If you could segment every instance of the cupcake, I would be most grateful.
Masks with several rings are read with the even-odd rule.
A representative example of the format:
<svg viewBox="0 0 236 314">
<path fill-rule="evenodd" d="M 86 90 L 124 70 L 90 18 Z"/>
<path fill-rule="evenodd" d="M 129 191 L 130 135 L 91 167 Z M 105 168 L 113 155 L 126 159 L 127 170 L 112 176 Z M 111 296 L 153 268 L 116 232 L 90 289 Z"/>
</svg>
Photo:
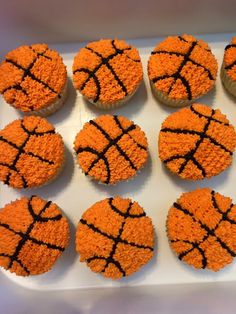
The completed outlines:
<svg viewBox="0 0 236 314">
<path fill-rule="evenodd" d="M 44 118 L 33 116 L 28 116 L 23 119 L 15 120 L 9 124 L 2 130 L 0 132 L 0 180 L 11 187 L 20 189 L 25 188 L 29 188 L 41 186 L 53 180 L 59 173 L 63 167 L 64 163 L 64 146 L 62 138 L 59 134 L 55 132 L 55 128 Z"/>
<path fill-rule="evenodd" d="M 103 115 L 86 123 L 81 131 L 77 135 L 74 142 L 74 149 L 77 156 L 77 161 L 85 174 L 101 183 L 108 184 L 115 184 L 123 180 L 127 180 L 136 175 L 146 162 L 148 157 L 148 144 L 145 134 L 140 128 L 131 121 L 126 118 L 121 116 Z"/>
<path fill-rule="evenodd" d="M 137 202 L 133 202 L 129 199 L 123 199 L 118 196 L 113 198 L 108 198 L 98 202 L 85 211 L 78 225 L 76 233 L 76 249 L 80 256 L 80 262 L 86 262 L 89 268 L 95 273 L 99 273 L 108 278 L 115 279 L 119 279 L 123 277 L 128 276 L 136 272 L 144 265 L 150 261 L 153 256 L 154 238 L 154 230 L 151 219 L 147 217 L 144 211 Z"/>
<path fill-rule="evenodd" d="M 218 271 L 227 265 L 231 263 L 236 255 L 236 205 L 233 204 L 231 199 L 220 194 L 208 188 L 202 188 L 191 192 L 183 193 L 176 203 L 170 208 L 167 219 L 167 232 L 171 248 L 180 260 L 198 269 L 208 269 L 214 271 Z"/>
<path fill-rule="evenodd" d="M 162 124 L 158 142 L 159 156 L 169 170 L 176 174 L 183 179 L 198 180 L 211 177 L 217 175 L 229 167 L 232 162 L 232 157 L 236 144 L 236 135 L 234 127 L 231 125 L 225 115 L 223 115 L 219 109 L 214 110 L 205 105 L 199 104 L 193 104 L 188 108 L 184 108 L 169 115 Z"/>
<path fill-rule="evenodd" d="M 149 59 L 148 66 L 148 74 L 152 90 L 157 99 L 164 104 L 174 107 L 180 107 L 188 105 L 193 101 L 209 92 L 214 86 L 216 78 L 218 65 L 215 57 L 212 53 L 207 43 L 201 40 L 198 40 L 192 36 L 188 35 L 181 36 L 170 36 L 156 46 Z"/>
<path fill-rule="evenodd" d="M 62 214 L 58 206 L 50 201 L 46 201 L 37 196 L 32 196 L 31 198 L 23 197 L 8 204 L 0 210 L 0 266 L 7 270 L 20 276 L 36 275 L 44 273 L 50 270 L 61 255 L 67 246 L 69 241 L 69 225 L 66 218 L 62 216 Z"/>
<path fill-rule="evenodd" d="M 102 109 L 108 109 L 120 106 L 127 102 L 135 92 L 141 83 L 143 76 L 142 66 L 139 54 L 136 48 L 129 45 L 124 41 L 119 40 L 103 39 L 99 41 L 89 43 L 86 47 L 80 49 L 74 59 L 73 68 L 73 77 L 74 87 L 90 102 Z"/>
<path fill-rule="evenodd" d="M 225 49 L 223 61 L 221 69 L 221 79 L 223 84 L 228 92 L 232 94 L 232 95 L 236 97 L 236 37 L 233 37 L 231 43 L 227 45 Z"/>
<path fill-rule="evenodd" d="M 8 53 L 5 59 L 0 65 L 0 92 L 3 96 L 6 102 L 22 112 L 32 114 L 44 116 L 50 115 L 59 109 L 65 101 L 67 90 L 67 73 L 61 57 L 56 51 L 52 50 L 45 44 L 37 44 L 30 46 L 22 46 Z"/>
</svg>

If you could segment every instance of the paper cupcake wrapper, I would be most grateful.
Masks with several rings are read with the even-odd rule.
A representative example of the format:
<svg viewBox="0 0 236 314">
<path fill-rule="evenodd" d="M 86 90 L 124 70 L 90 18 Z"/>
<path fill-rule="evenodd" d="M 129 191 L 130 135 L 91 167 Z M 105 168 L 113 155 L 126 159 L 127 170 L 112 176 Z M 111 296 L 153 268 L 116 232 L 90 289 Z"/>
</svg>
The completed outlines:
<svg viewBox="0 0 236 314">
<path fill-rule="evenodd" d="M 225 69 L 225 64 L 223 61 L 221 69 L 221 79 L 223 84 L 227 91 L 235 97 L 236 97 L 236 81 L 233 81 L 227 73 L 227 71 Z"/>
</svg>

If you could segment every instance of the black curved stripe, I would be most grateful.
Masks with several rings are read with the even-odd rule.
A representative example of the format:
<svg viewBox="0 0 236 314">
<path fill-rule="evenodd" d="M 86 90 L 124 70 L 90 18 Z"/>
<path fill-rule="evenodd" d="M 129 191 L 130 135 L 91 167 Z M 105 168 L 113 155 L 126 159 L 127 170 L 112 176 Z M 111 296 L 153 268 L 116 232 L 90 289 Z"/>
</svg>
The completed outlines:
<svg viewBox="0 0 236 314">
<path fill-rule="evenodd" d="M 95 74 L 96 71 L 91 71 L 85 68 L 81 68 L 76 70 L 72 73 L 74 74 L 78 72 L 84 72 L 88 74 L 89 74 L 88 78 L 86 79 L 80 88 L 81 92 L 84 89 L 87 83 L 91 78 L 93 79 L 97 89 L 96 94 L 96 95 L 93 101 L 96 102 L 98 101 L 100 96 L 101 90 L 100 84 L 98 79 L 96 75 Z"/>
<path fill-rule="evenodd" d="M 108 267 L 110 259 L 111 260 L 113 260 L 113 256 L 115 255 L 116 249 L 123 232 L 126 221 L 126 219 L 125 218 L 122 224 L 118 233 L 118 236 L 114 239 L 114 243 L 112 249 L 108 258 L 107 259 L 106 265 L 105 266 L 103 270 L 104 273 L 107 267 Z M 132 202 L 130 201 L 127 211 L 127 214 L 129 214 L 129 212 L 132 207 Z M 125 276 L 126 275 L 125 270 L 123 276 Z"/>
<path fill-rule="evenodd" d="M 113 68 L 110 64 L 109 61 L 113 59 L 115 57 L 120 54 L 123 54 L 133 61 L 138 63 L 138 61 L 128 57 L 124 52 L 124 51 L 129 50 L 132 48 L 130 47 L 126 48 L 121 50 L 122 49 L 118 49 L 115 45 L 114 40 L 112 40 L 111 43 L 115 51 L 115 53 L 107 57 L 103 57 L 101 54 L 94 50 L 90 47 L 87 46 L 84 48 L 89 50 L 101 58 L 101 62 L 91 71 L 85 68 L 79 68 L 73 71 L 73 75 L 74 74 L 78 72 L 85 72 L 89 74 L 88 78 L 85 80 L 80 89 L 81 90 L 83 90 L 88 81 L 92 78 L 94 79 L 97 88 L 97 92 L 96 97 L 92 100 L 96 103 L 99 99 L 100 97 L 101 87 L 99 81 L 96 75 L 96 72 L 100 69 L 102 65 L 106 65 L 125 94 L 127 97 L 128 93 L 127 88 L 117 75 Z"/>
<path fill-rule="evenodd" d="M 29 276 L 30 272 L 26 266 L 22 263 L 20 259 L 16 258 L 15 261 L 16 262 L 17 262 Z"/>
<path fill-rule="evenodd" d="M 201 228 L 205 230 L 206 232 L 206 236 L 205 234 L 204 238 L 200 241 L 203 242 L 210 236 L 211 236 L 215 237 L 216 241 L 233 257 L 235 257 L 236 255 L 236 253 L 231 250 L 227 245 L 227 244 L 220 239 L 215 233 L 215 231 L 218 227 L 219 224 L 218 223 L 214 229 L 211 229 L 203 223 L 200 220 L 196 219 L 195 215 L 190 212 L 186 209 L 185 209 L 178 203 L 174 203 L 173 206 L 177 209 L 181 211 L 192 218 L 196 223 L 200 224 Z M 217 211 L 217 208 L 216 209 Z"/>
<path fill-rule="evenodd" d="M 188 99 L 190 100 L 192 99 L 192 95 L 191 88 L 188 82 L 181 74 L 181 72 L 183 68 L 186 64 L 188 62 L 192 62 L 192 59 L 191 61 L 190 56 L 192 52 L 197 44 L 197 41 L 193 41 L 195 42 L 192 42 L 190 47 L 188 51 L 184 56 L 183 60 L 180 65 L 176 71 L 173 75 L 165 75 L 157 77 L 156 77 L 153 79 L 152 80 L 153 83 L 155 83 L 159 80 L 167 78 L 173 78 L 174 80 L 174 81 L 171 85 L 169 90 L 167 94 L 171 94 L 170 93 L 177 79 L 180 79 L 185 87 L 188 95 Z M 154 51 L 153 54 L 159 53 L 158 52 L 158 51 Z M 178 52 L 177 55 L 179 54 Z"/>
<path fill-rule="evenodd" d="M 16 231 L 9 226 L 8 224 L 0 222 L 0 227 L 2 227 L 10 231 L 16 235 L 22 236 L 23 233 L 19 231 Z"/>
<path fill-rule="evenodd" d="M 79 147 L 76 151 L 77 154 L 79 154 L 83 152 L 89 152 L 97 156 L 97 160 L 96 158 L 91 164 L 89 168 L 85 173 L 87 176 L 89 173 L 95 165 L 99 160 L 103 160 L 104 163 L 106 168 L 107 173 L 107 177 L 105 182 L 103 183 L 108 184 L 110 181 L 110 169 L 108 161 L 106 157 L 103 152 L 101 153 L 95 150 L 90 147 L 83 147 L 85 148 Z"/>
<path fill-rule="evenodd" d="M 89 50 L 95 54 L 99 57 L 101 58 L 101 66 L 100 64 L 99 69 L 102 65 L 106 65 L 107 67 L 110 71 L 121 88 L 127 97 L 128 92 L 125 86 L 118 76 L 109 62 L 111 60 L 110 56 L 105 58 L 99 53 L 91 48 L 86 46 L 85 48 Z M 114 55 L 113 53 L 112 58 L 112 59 L 119 54 L 123 53 L 123 51 L 121 51 L 121 52 L 116 49 L 116 54 Z M 96 73 L 98 70 L 96 66 L 96 68 Z"/>
<path fill-rule="evenodd" d="M 123 157 L 126 156 L 128 161 L 129 158 L 121 149 L 117 144 L 118 141 L 126 134 L 137 127 L 133 124 L 125 130 L 118 136 L 114 139 L 111 139 L 109 135 L 99 126 L 92 120 L 89 122 L 96 127 L 98 126 L 99 129 L 109 142 L 107 146 L 104 148 L 102 152 L 98 152 L 88 147 L 84 148 L 79 147 L 77 150 L 77 154 L 82 152 L 85 151 L 89 151 L 99 156 L 98 157 L 98 158 L 93 161 L 90 166 L 86 174 L 88 174 L 91 170 L 97 163 L 100 159 L 104 160 L 106 167 L 108 171 L 108 175 L 106 180 L 104 183 L 108 184 L 110 181 L 110 170 L 108 162 L 105 156 L 105 154 L 109 149 L 111 147 L 114 145 Z M 132 163 L 131 159 L 130 162 Z"/>
<path fill-rule="evenodd" d="M 202 257 L 202 269 L 205 269 L 207 265 L 207 258 L 206 258 L 204 250 L 199 246 L 200 244 L 201 243 L 194 242 L 187 240 L 170 240 L 171 243 L 177 243 L 181 242 L 187 243 L 193 246 L 191 248 L 187 250 L 182 252 L 178 257 L 181 260 L 189 253 L 196 249 L 198 250 Z M 202 243 L 204 240 L 203 238 Z"/>
<path fill-rule="evenodd" d="M 207 118 L 205 119 L 210 119 L 212 121 L 222 124 L 226 126 L 227 126 L 231 125 L 227 122 L 224 122 L 217 119 L 212 116 L 207 116 L 197 111 L 194 107 L 194 105 L 191 105 L 189 108 L 191 111 L 201 118 L 202 117 Z"/>
<path fill-rule="evenodd" d="M 231 48 L 236 48 L 236 44 L 230 44 L 226 46 L 225 49 L 226 50 L 230 49 Z"/>
<path fill-rule="evenodd" d="M 19 146 L 0 135 L 0 141 L 7 143 L 7 144 L 16 149 L 17 149 L 17 153 L 11 165 L 6 164 L 2 164 L 0 165 L 5 166 L 10 170 L 4 182 L 4 183 L 8 185 L 10 184 L 10 179 L 12 174 L 11 171 L 15 172 L 20 175 L 21 178 L 23 183 L 23 187 L 26 188 L 28 187 L 27 181 L 24 177 L 16 167 L 16 165 L 20 158 L 22 154 L 25 154 L 36 158 L 43 162 L 45 162 L 53 166 L 54 162 L 44 158 L 31 152 L 26 151 L 25 148 L 32 135 L 42 136 L 45 134 L 55 134 L 55 130 L 51 130 L 43 132 L 36 132 L 38 125 L 31 131 L 30 131 L 24 126 L 23 121 L 22 119 L 21 121 L 21 127 L 27 135 L 27 137 L 23 143 Z"/>
<path fill-rule="evenodd" d="M 14 261 L 19 263 L 23 269 L 28 273 L 26 274 L 31 274 L 19 259 L 18 256 L 22 248 L 28 240 L 34 243 L 39 245 L 43 245 L 51 249 L 55 250 L 64 251 L 64 248 L 53 244 L 43 242 L 43 241 L 38 240 L 33 237 L 30 236 L 31 231 L 32 231 L 34 226 L 38 221 L 42 221 L 45 222 L 49 220 L 53 220 L 50 218 L 56 218 L 57 221 L 63 217 L 58 217 L 62 215 L 60 215 L 53 217 L 45 218 L 47 217 L 41 217 L 41 216 L 51 204 L 51 201 L 47 202 L 44 206 L 40 211 L 39 214 L 35 214 L 31 203 L 32 199 L 36 196 L 32 195 L 28 202 L 28 210 L 33 220 L 32 222 L 27 229 L 25 233 L 21 232 L 18 232 L 12 229 L 9 225 L 5 224 L 0 224 L 0 226 L 4 227 L 9 230 L 15 233 L 16 234 L 21 236 L 21 239 L 15 249 L 15 252 L 11 255 L 8 256 L 10 259 L 7 269 L 10 269 L 12 266 Z"/>
<path fill-rule="evenodd" d="M 187 56 L 183 53 L 175 52 L 171 51 L 159 50 L 158 51 L 154 51 L 150 54 L 156 55 L 154 54 L 162 54 L 175 55 L 179 57 L 180 56 L 184 58 Z M 214 80 L 214 79 L 209 69 L 206 68 L 206 67 L 190 58 L 189 56 L 188 59 L 186 62 L 190 62 L 195 65 L 204 69 L 207 73 L 210 80 Z"/>
<path fill-rule="evenodd" d="M 135 215 L 136 214 L 131 214 L 126 211 L 125 213 L 121 212 L 113 203 L 112 204 L 113 198 L 109 198 L 108 202 L 112 210 L 116 213 L 125 218 L 129 218 L 127 217 L 134 218 L 138 218 L 145 217 L 146 215 L 146 214 L 143 210 L 143 213 Z"/>
<path fill-rule="evenodd" d="M 180 36 L 178 36 L 179 40 L 180 40 L 186 43 L 189 43 L 184 37 Z"/>
<path fill-rule="evenodd" d="M 223 145 L 216 140 L 210 136 L 206 134 L 203 134 L 203 132 L 191 130 L 179 129 L 162 128 L 160 132 L 167 133 L 183 134 L 196 135 L 197 135 L 204 138 L 205 139 L 207 139 L 216 146 L 218 146 L 223 150 L 231 155 L 234 153 L 228 149 Z M 183 159 L 189 153 L 188 153 L 187 154 L 182 156 Z"/>
<path fill-rule="evenodd" d="M 225 69 L 228 70 L 233 68 L 236 64 L 236 59 L 234 62 L 227 66 L 225 66 Z"/>
<path fill-rule="evenodd" d="M 159 76 L 152 79 L 152 82 L 155 83 L 160 80 L 163 80 L 169 78 L 173 78 L 173 76 L 171 75 L 161 75 L 163 76 Z"/>
<path fill-rule="evenodd" d="M 17 85 L 13 85 L 9 87 L 8 87 L 1 91 L 2 95 L 3 94 L 9 90 L 13 89 L 21 91 L 27 96 L 28 96 L 28 94 L 26 90 L 19 84 L 15 84 Z"/>
<path fill-rule="evenodd" d="M 109 234 L 105 232 L 104 232 L 98 228 L 93 224 L 92 223 L 88 223 L 85 219 L 81 218 L 79 222 L 80 223 L 83 225 L 85 225 L 90 229 L 96 233 L 97 233 L 113 241 L 117 242 L 117 237 Z M 148 246 L 136 244 L 137 243 L 130 242 L 124 239 L 121 238 L 120 237 L 118 242 L 121 243 L 133 246 L 138 248 L 145 249 L 153 250 L 153 248 Z"/>
<path fill-rule="evenodd" d="M 206 171 L 205 170 L 200 163 L 198 163 L 194 156 L 194 155 L 197 151 L 197 150 L 205 138 L 208 138 L 209 140 L 209 136 L 206 135 L 206 133 L 211 122 L 211 119 L 209 118 L 206 123 L 203 130 L 200 134 L 196 134 L 200 136 L 198 140 L 195 144 L 195 147 L 185 155 L 180 155 L 178 154 L 169 158 L 163 161 L 166 163 L 179 158 L 184 158 L 185 160 L 180 167 L 178 171 L 178 174 L 181 174 L 184 170 L 187 164 L 190 160 L 195 164 L 202 173 L 203 177 L 207 176 L 206 175 Z M 222 146 L 226 149 L 224 146 L 217 142 L 212 138 L 210 138 L 213 143 L 221 147 Z M 211 109 L 211 117 L 214 115 L 215 111 L 216 110 Z M 177 133 L 182 133 L 182 132 L 181 128 L 179 131 L 177 128 Z M 192 131 L 190 129 L 190 131 L 192 135 Z M 173 131 L 176 132 L 176 130 Z M 194 132 L 196 135 L 195 131 Z"/>
<path fill-rule="evenodd" d="M 30 71 L 32 67 L 33 67 L 35 63 L 38 59 L 37 56 L 34 61 L 30 64 L 28 68 L 25 68 L 20 65 L 14 61 L 10 59 L 6 59 L 5 62 L 7 62 L 13 65 L 24 72 L 21 83 L 19 84 L 21 84 L 26 76 L 28 76 L 33 80 L 39 83 L 40 84 L 44 85 L 44 87 L 48 88 L 51 92 L 55 93 L 58 97 L 59 98 L 61 98 L 61 95 L 58 93 L 46 83 L 42 81 L 42 80 L 38 78 Z"/>
<path fill-rule="evenodd" d="M 62 252 L 66 249 L 63 247 L 48 243 L 38 240 L 35 238 L 29 236 L 27 239 L 27 241 L 30 241 L 36 244 L 45 246 L 50 249 L 62 251 Z"/>
<path fill-rule="evenodd" d="M 134 139 L 131 135 L 130 133 L 127 133 L 129 136 L 135 143 L 138 147 L 146 151 L 147 151 L 147 147 L 146 147 L 142 145 L 136 141 Z M 114 115 L 113 117 L 117 125 L 122 131 L 123 133 L 125 130 L 122 126 L 119 120 L 117 115 Z"/>
<path fill-rule="evenodd" d="M 114 145 L 120 154 L 121 155 L 127 160 L 132 168 L 137 171 L 137 168 L 132 161 L 125 152 L 120 147 L 117 142 L 120 140 L 113 140 L 107 132 L 93 120 L 92 119 L 89 123 L 96 127 L 105 137 L 109 142 L 110 144 L 111 142 L 113 146 Z M 125 134 L 124 131 L 123 131 L 121 135 L 123 136 Z M 134 125 L 133 125 L 134 127 L 136 126 Z"/>
<path fill-rule="evenodd" d="M 110 258 L 108 264 L 112 263 L 113 264 L 115 265 L 122 274 L 124 276 L 126 275 L 125 272 L 118 261 L 115 260 Z M 94 260 L 103 260 L 107 262 L 108 260 L 108 258 L 99 256 L 94 256 L 89 258 L 85 261 L 88 263 L 89 263 Z M 101 271 L 104 272 L 104 271 L 105 270 Z"/>
<path fill-rule="evenodd" d="M 46 131 L 40 132 L 37 131 L 38 125 L 31 131 L 26 128 L 23 122 L 23 120 L 21 120 L 21 126 L 22 128 L 25 132 L 26 133 L 29 135 L 40 135 L 51 134 L 55 134 L 55 129 L 50 130 Z"/>
<path fill-rule="evenodd" d="M 186 79 L 180 74 L 180 73 L 176 75 L 175 80 L 175 84 L 177 80 L 180 79 L 186 90 L 188 97 L 189 100 L 193 99 L 192 98 L 192 94 L 190 85 Z M 170 93 L 174 85 L 173 83 L 171 90 L 170 88 L 169 92 Z"/>
<path fill-rule="evenodd" d="M 41 56 L 46 58 L 47 59 L 51 60 L 52 62 L 52 58 L 48 56 L 45 55 L 45 54 L 49 49 L 50 48 L 46 48 L 45 51 L 40 53 L 35 50 L 32 46 L 29 46 L 29 47 L 37 56 Z"/>
</svg>

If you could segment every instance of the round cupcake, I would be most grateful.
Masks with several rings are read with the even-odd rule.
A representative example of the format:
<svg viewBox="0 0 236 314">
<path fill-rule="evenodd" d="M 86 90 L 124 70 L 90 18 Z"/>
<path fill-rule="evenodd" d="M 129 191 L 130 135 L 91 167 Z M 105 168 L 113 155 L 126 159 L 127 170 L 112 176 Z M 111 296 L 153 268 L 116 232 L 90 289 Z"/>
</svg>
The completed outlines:
<svg viewBox="0 0 236 314">
<path fill-rule="evenodd" d="M 89 101 L 98 107 L 104 109 L 108 109 L 120 106 L 129 100 L 141 83 L 143 76 L 142 66 L 139 54 L 136 48 L 129 45 L 124 41 L 118 40 L 102 39 L 102 40 L 90 43 L 85 47 L 79 50 L 74 59 L 73 68 L 73 77 L 74 87 Z"/>
<path fill-rule="evenodd" d="M 128 180 L 135 175 L 143 166 L 147 160 L 148 156 L 148 144 L 145 134 L 140 128 L 131 121 L 126 118 L 121 116 L 103 115 L 86 123 L 81 131 L 77 135 L 74 142 L 74 149 L 76 153 L 78 162 L 83 172 L 87 175 L 101 183 L 108 184 L 115 184 L 123 180 Z"/>
<path fill-rule="evenodd" d="M 67 73 L 61 57 L 56 51 L 52 50 L 45 44 L 36 44 L 31 46 L 22 46 L 8 53 L 5 59 L 0 65 L 0 92 L 3 96 L 6 102 L 22 112 L 44 116 L 50 115 L 61 107 L 65 101 L 67 90 Z"/>
<path fill-rule="evenodd" d="M 171 247 L 180 260 L 198 269 L 205 268 L 213 271 L 217 271 L 231 263 L 236 255 L 236 205 L 232 204 L 232 200 L 208 188 L 203 188 L 190 192 L 184 193 L 170 209 L 167 218 L 167 232 Z"/>
<path fill-rule="evenodd" d="M 80 261 L 85 262 L 93 272 L 100 273 L 108 278 L 115 279 L 119 279 L 123 277 L 128 276 L 139 270 L 142 266 L 149 262 L 153 256 L 154 238 L 154 228 L 151 219 L 147 217 L 144 211 L 137 202 L 133 202 L 129 199 L 123 199 L 118 196 L 114 198 L 108 198 L 98 202 L 85 211 L 78 225 L 76 233 L 76 249 L 80 256 Z"/>
<path fill-rule="evenodd" d="M 59 134 L 55 132 L 55 128 L 44 118 L 33 116 L 29 116 L 22 119 L 15 120 L 9 124 L 2 130 L 0 132 L 0 180 L 11 187 L 20 189 L 25 188 L 29 188 L 41 186 L 53 180 L 59 173 L 63 167 L 64 163 L 64 146 L 62 138 Z"/>
<path fill-rule="evenodd" d="M 66 218 L 62 216 L 61 212 L 57 205 L 50 201 L 46 201 L 37 196 L 33 196 L 30 198 L 23 197 L 8 204 L 0 210 L 0 266 L 7 270 L 20 276 L 36 275 L 44 273 L 50 270 L 67 246 L 69 241 L 69 225 Z"/>
<path fill-rule="evenodd" d="M 236 97 L 236 37 L 233 37 L 231 43 L 227 45 L 225 49 L 223 61 L 221 69 L 221 79 L 223 84 L 229 93 Z"/>
<path fill-rule="evenodd" d="M 209 92 L 213 87 L 215 83 L 218 67 L 216 59 L 212 53 L 207 43 L 187 34 L 182 36 L 170 36 L 156 46 L 149 59 L 148 66 L 148 73 L 151 86 L 154 94 L 158 100 L 164 104 L 174 107 L 180 107 L 188 105 L 193 101 Z"/>
<path fill-rule="evenodd" d="M 160 159 L 164 162 L 168 169 L 179 176 L 184 179 L 197 180 L 211 177 L 217 175 L 229 167 L 232 162 L 232 157 L 236 144 L 236 133 L 234 128 L 229 122 L 225 115 L 223 115 L 219 109 L 214 110 L 205 105 L 199 104 L 193 104 L 188 108 L 184 108 L 176 112 L 169 115 L 162 124 L 158 142 L 159 155 Z"/>
</svg>

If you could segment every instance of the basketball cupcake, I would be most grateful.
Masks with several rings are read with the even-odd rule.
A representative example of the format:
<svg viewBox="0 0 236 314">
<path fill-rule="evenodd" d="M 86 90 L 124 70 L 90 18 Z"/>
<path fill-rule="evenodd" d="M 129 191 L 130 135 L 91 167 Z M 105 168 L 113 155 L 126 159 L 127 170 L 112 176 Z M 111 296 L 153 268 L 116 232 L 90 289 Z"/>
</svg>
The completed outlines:
<svg viewBox="0 0 236 314">
<path fill-rule="evenodd" d="M 50 201 L 46 201 L 37 196 L 33 196 L 30 198 L 23 197 L 8 204 L 0 210 L 0 266 L 7 270 L 20 276 L 36 275 L 44 273 L 50 270 L 67 246 L 69 241 L 69 225 L 66 218 L 62 216 L 62 214 L 58 206 Z"/>
<path fill-rule="evenodd" d="M 82 216 L 77 228 L 76 237 L 76 249 L 80 256 L 80 261 L 85 262 L 93 272 L 100 273 L 108 278 L 115 279 L 119 279 L 123 277 L 128 276 L 139 270 L 144 265 L 150 261 L 153 256 L 154 238 L 154 230 L 151 219 L 147 217 L 144 211 L 137 202 L 133 202 L 129 199 L 123 199 L 118 196 L 114 198 L 108 198 L 96 203 L 87 210 Z"/>
<path fill-rule="evenodd" d="M 141 60 L 137 49 L 127 44 L 125 41 L 119 40 L 102 39 L 102 40 L 90 43 L 85 47 L 79 50 L 74 59 L 73 68 L 73 75 L 74 87 L 89 101 L 98 107 L 105 109 L 117 107 L 128 101 L 135 92 L 142 81 L 143 75 Z"/>
<path fill-rule="evenodd" d="M 208 188 L 203 188 L 190 192 L 184 193 L 170 209 L 167 218 L 167 232 L 171 247 L 180 260 L 198 269 L 205 268 L 213 271 L 217 271 L 231 263 L 236 255 L 236 205 L 233 204 L 231 199 L 220 194 Z"/>
<path fill-rule="evenodd" d="M 225 49 L 223 61 L 221 69 L 221 79 L 223 84 L 228 91 L 230 93 L 234 96 L 236 97 L 236 37 L 233 37 L 231 43 L 227 45 Z"/>
<path fill-rule="evenodd" d="M 29 116 L 22 119 L 16 120 L 7 125 L 4 129 L 0 131 L 0 180 L 11 187 L 19 189 L 37 187 L 50 182 L 59 174 L 64 164 L 64 146 L 62 138 L 59 134 L 55 132 L 55 128 L 44 118 L 33 116 Z"/>
<path fill-rule="evenodd" d="M 232 162 L 232 157 L 236 144 L 236 135 L 234 127 L 230 124 L 227 118 L 218 109 L 214 110 L 205 105 L 199 104 L 193 104 L 188 108 L 184 108 L 168 116 L 162 124 L 161 130 L 159 136 L 158 146 L 160 159 L 164 162 L 168 169 L 179 176 L 184 179 L 197 180 L 211 177 L 217 175 L 229 167 Z"/>
<path fill-rule="evenodd" d="M 45 44 L 36 44 L 31 46 L 22 46 L 8 53 L 5 59 L 0 65 L 0 92 L 3 96 L 6 102 L 23 112 L 33 114 L 45 116 L 49 115 L 58 110 L 63 104 L 66 98 L 67 86 L 67 73 L 61 57 L 56 51 L 52 50 Z"/>
<path fill-rule="evenodd" d="M 76 153 L 78 162 L 83 172 L 90 177 L 104 184 L 115 184 L 123 180 L 128 180 L 135 175 L 143 166 L 147 160 L 148 156 L 148 144 L 145 134 L 140 128 L 131 121 L 126 118 L 121 116 L 104 115 L 86 123 L 81 131 L 77 135 L 74 142 L 74 149 Z"/>
<path fill-rule="evenodd" d="M 151 86 L 154 94 L 159 101 L 167 105 L 175 107 L 180 107 L 188 105 L 193 101 L 209 92 L 213 87 L 215 83 L 218 68 L 216 59 L 209 48 L 208 44 L 189 35 L 185 35 L 181 36 L 170 36 L 156 46 L 150 57 L 148 64 L 148 73 Z"/>
</svg>

